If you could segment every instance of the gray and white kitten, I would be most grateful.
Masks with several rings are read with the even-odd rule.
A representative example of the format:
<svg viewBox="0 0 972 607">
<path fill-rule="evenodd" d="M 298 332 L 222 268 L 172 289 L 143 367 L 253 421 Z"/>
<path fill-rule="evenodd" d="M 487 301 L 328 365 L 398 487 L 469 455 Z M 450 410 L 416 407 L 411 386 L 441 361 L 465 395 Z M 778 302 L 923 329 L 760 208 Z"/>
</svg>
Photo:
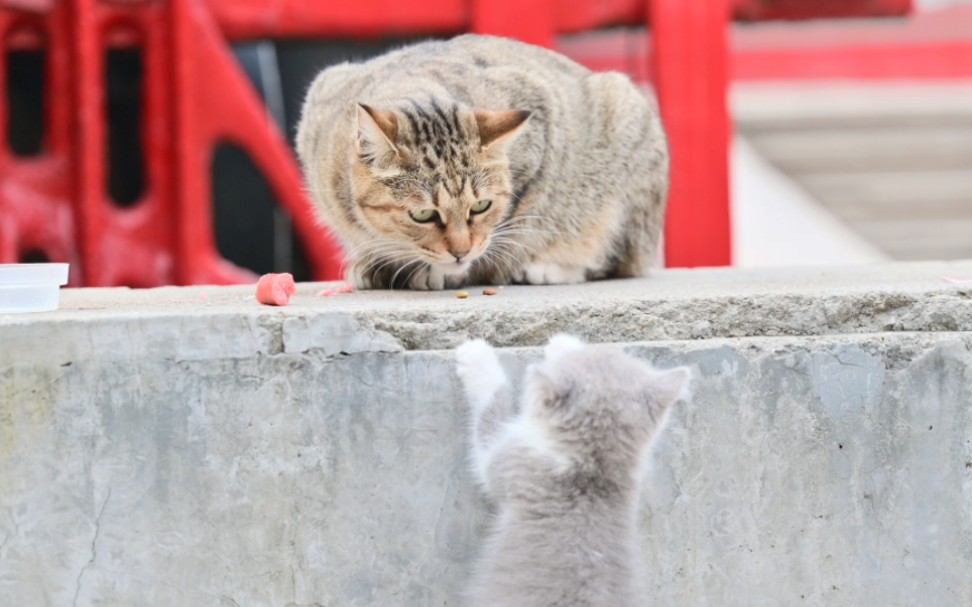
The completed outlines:
<svg viewBox="0 0 972 607">
<path fill-rule="evenodd" d="M 665 135 L 653 106 L 624 74 L 595 73 L 555 52 L 503 38 L 467 35 L 444 41 L 422 42 L 362 63 L 345 63 L 327 68 L 316 77 L 305 99 L 297 135 L 297 150 L 317 213 L 346 250 L 348 279 L 359 288 L 439 289 L 467 284 L 572 283 L 598 278 L 643 276 L 654 264 L 667 196 L 669 159 Z"/>
<path fill-rule="evenodd" d="M 456 349 L 457 369 L 472 410 L 472 461 L 477 478 L 498 508 L 496 525 L 486 544 L 468 594 L 469 607 L 641 607 L 648 604 L 641 586 L 637 518 L 646 450 L 665 421 L 670 406 L 686 393 L 690 375 L 685 367 L 662 371 L 611 346 L 586 346 L 574 337 L 556 336 L 546 347 L 544 361 L 528 369 L 520 411 L 514 414 L 510 385 L 493 349 L 482 340 L 468 342 Z"/>
</svg>

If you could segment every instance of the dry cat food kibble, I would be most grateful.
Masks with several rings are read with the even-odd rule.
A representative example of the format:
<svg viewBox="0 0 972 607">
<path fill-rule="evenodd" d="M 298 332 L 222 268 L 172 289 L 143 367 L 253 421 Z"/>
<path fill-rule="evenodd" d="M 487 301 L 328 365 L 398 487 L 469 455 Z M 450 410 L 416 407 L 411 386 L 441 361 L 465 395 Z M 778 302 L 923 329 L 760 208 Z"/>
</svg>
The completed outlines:
<svg viewBox="0 0 972 607">
<path fill-rule="evenodd" d="M 457 298 L 461 299 L 465 299 L 469 297 L 469 293 L 466 291 L 459 291 L 455 294 Z"/>
<path fill-rule="evenodd" d="M 266 305 L 283 306 L 288 304 L 291 296 L 295 294 L 296 288 L 292 274 L 288 273 L 280 273 L 278 274 L 270 273 L 262 276 L 257 283 L 256 294 L 256 298 L 259 303 Z"/>
<path fill-rule="evenodd" d="M 485 288 L 482 293 L 487 296 L 492 296 L 497 294 L 497 290 L 492 288 Z"/>
</svg>

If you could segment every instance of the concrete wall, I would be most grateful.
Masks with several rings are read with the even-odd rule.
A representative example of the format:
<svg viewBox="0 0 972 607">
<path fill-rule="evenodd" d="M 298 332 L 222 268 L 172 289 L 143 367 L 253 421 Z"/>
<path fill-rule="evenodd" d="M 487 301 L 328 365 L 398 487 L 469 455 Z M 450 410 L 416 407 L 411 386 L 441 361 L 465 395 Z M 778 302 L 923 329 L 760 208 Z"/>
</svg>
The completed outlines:
<svg viewBox="0 0 972 607">
<path fill-rule="evenodd" d="M 972 289 L 941 283 L 942 273 L 972 276 L 972 264 L 871 267 L 877 288 L 826 269 L 794 277 L 793 272 L 664 272 L 652 279 L 554 289 L 508 288 L 495 298 L 454 299 L 451 294 L 360 294 L 316 300 L 306 286 L 291 308 L 259 308 L 242 288 L 188 288 L 129 293 L 115 290 L 66 292 L 59 313 L 0 317 L 0 605 L 388 605 L 462 605 L 460 592 L 489 513 L 466 472 L 464 412 L 446 343 L 481 333 L 509 346 L 501 357 L 517 377 L 551 331 L 566 330 L 618 342 L 611 327 L 637 325 L 687 338 L 629 342 L 627 348 L 662 365 L 689 364 L 696 372 L 693 401 L 679 406 L 654 452 L 642 513 L 648 578 L 658 605 L 972 605 L 972 313 Z M 896 331 L 881 314 L 833 314 L 846 322 L 821 325 L 820 335 L 803 335 L 801 316 L 839 301 L 888 300 L 910 329 Z M 752 323 L 752 336 L 689 338 L 690 329 L 710 331 L 749 309 L 771 304 L 777 293 L 798 303 L 789 316 L 765 319 L 777 336 Z M 680 292 L 684 318 L 648 323 L 636 311 L 673 306 Z M 465 329 L 455 326 L 436 349 L 436 326 L 451 318 L 466 318 Z M 717 306 L 725 291 L 735 292 L 736 303 Z"/>
</svg>

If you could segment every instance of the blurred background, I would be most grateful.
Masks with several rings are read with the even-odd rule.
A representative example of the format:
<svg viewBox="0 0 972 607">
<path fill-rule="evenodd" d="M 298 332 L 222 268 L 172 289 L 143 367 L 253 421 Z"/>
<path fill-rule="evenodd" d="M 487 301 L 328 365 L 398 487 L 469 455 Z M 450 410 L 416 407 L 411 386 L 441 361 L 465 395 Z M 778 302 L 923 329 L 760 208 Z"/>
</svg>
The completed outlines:
<svg viewBox="0 0 972 607">
<path fill-rule="evenodd" d="M 0 67 L 4 90 L 0 105 L 6 144 L 0 148 L 0 262 L 72 261 L 72 286 L 246 282 L 258 273 L 289 271 L 299 280 L 337 278 L 340 254 L 308 214 L 291 153 L 275 153 L 277 143 L 292 143 L 304 91 L 318 70 L 337 62 L 363 59 L 418 39 L 449 36 L 466 29 L 514 36 L 553 47 L 593 69 L 622 69 L 650 90 L 660 83 L 662 112 L 674 140 L 673 223 L 665 236 L 685 246 L 666 249 L 668 266 L 843 264 L 891 260 L 972 258 L 972 0 L 741 0 L 725 5 L 721 25 L 705 10 L 665 9 L 666 1 L 597 0 L 573 3 L 568 15 L 557 1 L 527 2 L 485 15 L 479 4 L 452 0 L 350 26 L 342 3 L 284 1 L 289 16 L 274 15 L 269 2 L 137 1 L 107 3 L 45 0 L 0 0 L 0 25 L 5 51 Z M 235 106 L 247 100 L 212 58 L 222 47 L 259 99 L 263 122 Z M 655 16 L 682 20 L 665 39 Z M 717 111 L 722 103 L 731 118 L 723 132 Z M 689 165 L 701 147 L 711 156 Z M 561 25 L 534 26 L 545 19 Z"/>
<path fill-rule="evenodd" d="M 737 136 L 733 159 L 733 199 L 736 222 L 735 262 L 744 265 L 760 265 L 972 258 L 972 26 L 972 4 L 966 0 L 916 0 L 911 17 L 904 20 L 858 20 L 733 28 L 738 72 L 730 96 Z M 791 63 L 781 60 L 779 73 L 769 74 L 770 66 L 759 62 L 761 53 L 793 53 Z M 803 48 L 817 51 L 796 60 Z"/>
</svg>

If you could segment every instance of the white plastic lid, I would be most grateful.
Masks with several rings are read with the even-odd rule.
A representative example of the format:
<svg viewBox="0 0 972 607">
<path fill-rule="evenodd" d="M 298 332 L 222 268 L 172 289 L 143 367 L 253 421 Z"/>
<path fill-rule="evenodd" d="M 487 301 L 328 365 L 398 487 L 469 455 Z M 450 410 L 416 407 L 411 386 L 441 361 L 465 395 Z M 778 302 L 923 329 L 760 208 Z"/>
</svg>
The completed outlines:
<svg viewBox="0 0 972 607">
<path fill-rule="evenodd" d="M 44 284 L 63 285 L 68 282 L 69 263 L 30 263 L 28 264 L 0 264 L 0 287 L 12 285 L 31 285 Z"/>
</svg>

